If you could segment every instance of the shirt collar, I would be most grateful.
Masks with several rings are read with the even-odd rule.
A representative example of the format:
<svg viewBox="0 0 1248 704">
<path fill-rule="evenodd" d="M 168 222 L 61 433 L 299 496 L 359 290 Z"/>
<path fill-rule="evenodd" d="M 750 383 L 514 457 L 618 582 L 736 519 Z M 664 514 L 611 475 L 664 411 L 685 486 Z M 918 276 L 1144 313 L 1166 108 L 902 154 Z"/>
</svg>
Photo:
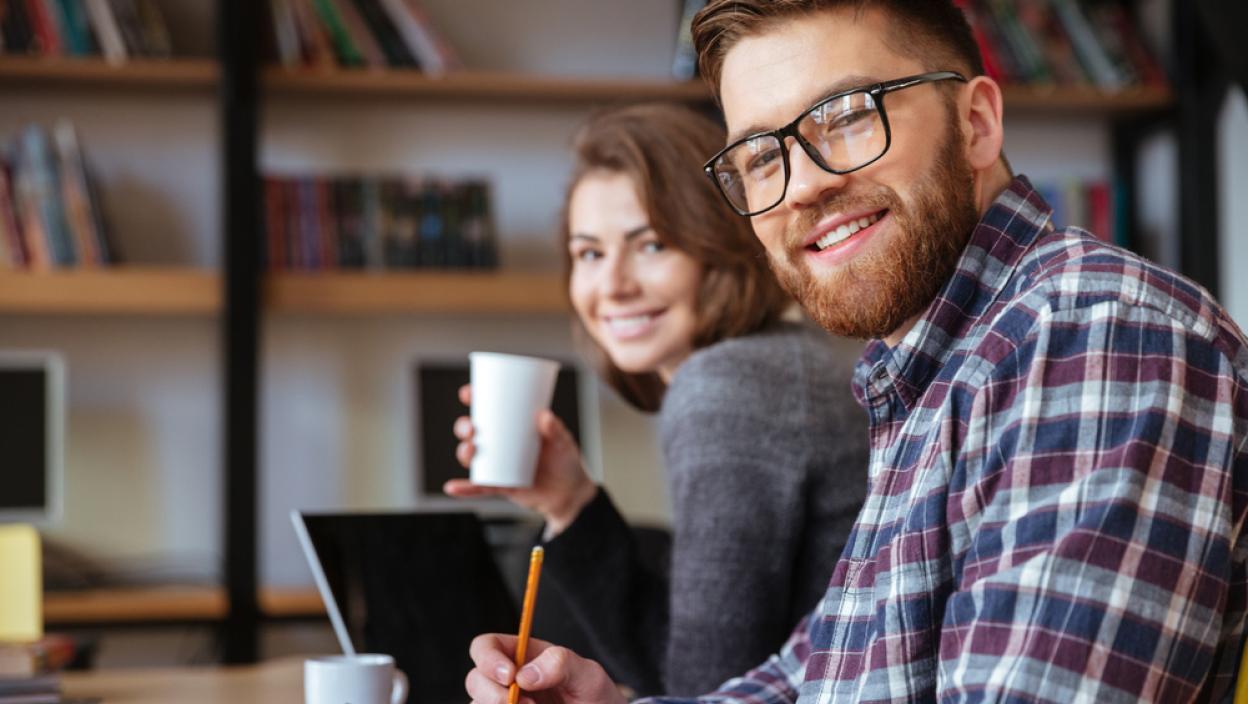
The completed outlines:
<svg viewBox="0 0 1248 704">
<path fill-rule="evenodd" d="M 974 229 L 952 276 L 915 325 L 895 347 L 890 349 L 882 340 L 874 340 L 868 344 L 856 368 L 853 386 L 855 396 L 865 408 L 868 399 L 895 390 L 908 412 L 922 394 L 962 337 L 999 295 L 1011 279 L 1024 255 L 1041 235 L 1052 230 L 1051 210 L 1025 176 L 1018 175 L 994 201 Z"/>
</svg>

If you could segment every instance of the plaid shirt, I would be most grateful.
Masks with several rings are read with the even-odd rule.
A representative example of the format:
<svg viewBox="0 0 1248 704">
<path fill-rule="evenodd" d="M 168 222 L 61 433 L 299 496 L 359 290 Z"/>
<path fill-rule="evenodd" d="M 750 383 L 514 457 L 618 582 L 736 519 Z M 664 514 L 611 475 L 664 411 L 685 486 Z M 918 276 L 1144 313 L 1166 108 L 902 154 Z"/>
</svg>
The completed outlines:
<svg viewBox="0 0 1248 704">
<path fill-rule="evenodd" d="M 955 273 L 920 321 L 894 350 L 874 341 L 859 364 L 853 388 L 871 421 L 870 493 L 825 596 L 775 657 L 701 701 L 740 701 L 759 704 L 905 701 L 1120 702 L 1228 701 L 1238 666 L 1248 594 L 1248 546 L 1242 529 L 1248 498 L 1248 343 L 1219 306 L 1197 285 L 1077 230 L 1055 231 L 1048 207 L 1021 176 L 993 204 L 972 235 Z"/>
</svg>

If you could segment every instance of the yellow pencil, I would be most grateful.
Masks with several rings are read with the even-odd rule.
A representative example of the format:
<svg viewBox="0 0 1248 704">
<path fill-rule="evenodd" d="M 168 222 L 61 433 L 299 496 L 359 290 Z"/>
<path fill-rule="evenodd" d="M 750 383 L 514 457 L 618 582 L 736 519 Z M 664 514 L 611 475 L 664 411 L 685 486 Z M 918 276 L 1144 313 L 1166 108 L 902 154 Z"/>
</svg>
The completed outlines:
<svg viewBox="0 0 1248 704">
<path fill-rule="evenodd" d="M 517 671 L 525 664 L 526 654 L 532 623 L 533 615 L 544 552 L 542 546 L 532 548 L 528 575 L 522 610 L 515 660 Z M 517 704 L 520 692 L 517 682 L 513 681 L 508 690 L 508 704 Z"/>
</svg>

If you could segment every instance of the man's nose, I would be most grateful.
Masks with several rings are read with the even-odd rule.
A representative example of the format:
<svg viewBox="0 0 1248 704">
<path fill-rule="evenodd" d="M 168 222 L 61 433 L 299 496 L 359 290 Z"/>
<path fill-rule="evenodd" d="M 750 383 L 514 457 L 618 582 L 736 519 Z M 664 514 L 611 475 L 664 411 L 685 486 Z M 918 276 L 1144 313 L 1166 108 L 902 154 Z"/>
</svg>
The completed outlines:
<svg viewBox="0 0 1248 704">
<path fill-rule="evenodd" d="M 843 189 L 847 182 L 847 176 L 830 173 L 816 163 L 795 139 L 788 144 L 788 154 L 790 169 L 790 179 L 785 195 L 785 206 L 797 210 L 824 202 L 831 193 Z"/>
</svg>

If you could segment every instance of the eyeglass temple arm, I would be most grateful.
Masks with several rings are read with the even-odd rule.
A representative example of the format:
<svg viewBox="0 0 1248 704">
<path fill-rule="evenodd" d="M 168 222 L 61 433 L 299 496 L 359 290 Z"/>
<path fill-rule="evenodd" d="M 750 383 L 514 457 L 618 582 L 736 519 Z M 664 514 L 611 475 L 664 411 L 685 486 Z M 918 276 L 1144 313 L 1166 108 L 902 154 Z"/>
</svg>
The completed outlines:
<svg viewBox="0 0 1248 704">
<path fill-rule="evenodd" d="M 890 92 L 903 89 L 908 88 L 921 83 L 938 81 L 943 80 L 957 80 L 961 82 L 967 82 L 967 79 L 959 73 L 950 71 L 938 71 L 880 84 L 880 92 Z"/>
</svg>

